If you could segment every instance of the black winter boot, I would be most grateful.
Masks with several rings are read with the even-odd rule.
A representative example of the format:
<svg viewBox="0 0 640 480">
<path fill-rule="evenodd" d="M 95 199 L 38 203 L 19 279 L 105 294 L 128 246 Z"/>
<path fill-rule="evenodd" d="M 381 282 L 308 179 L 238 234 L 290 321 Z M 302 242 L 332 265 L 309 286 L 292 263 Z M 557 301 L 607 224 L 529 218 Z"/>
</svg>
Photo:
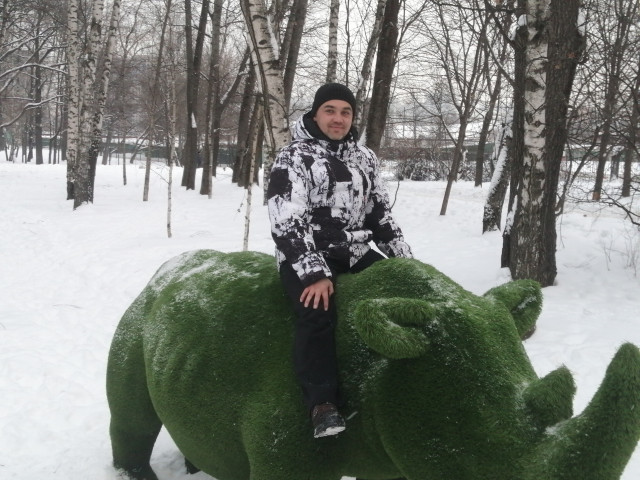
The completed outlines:
<svg viewBox="0 0 640 480">
<path fill-rule="evenodd" d="M 323 403 L 314 407 L 312 411 L 311 417 L 314 428 L 314 438 L 318 438 L 328 436 L 335 435 L 345 430 L 345 421 L 339 413 L 335 405 L 330 403 Z"/>
</svg>

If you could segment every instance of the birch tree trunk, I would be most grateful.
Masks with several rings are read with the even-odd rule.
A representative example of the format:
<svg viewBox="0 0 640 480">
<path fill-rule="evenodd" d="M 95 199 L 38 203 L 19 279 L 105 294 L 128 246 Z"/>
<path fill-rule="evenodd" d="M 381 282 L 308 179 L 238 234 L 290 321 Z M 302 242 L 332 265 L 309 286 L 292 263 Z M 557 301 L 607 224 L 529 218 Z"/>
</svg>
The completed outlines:
<svg viewBox="0 0 640 480">
<path fill-rule="evenodd" d="M 253 180 L 256 162 L 251 160 L 248 173 L 249 180 L 246 184 L 246 199 L 245 222 L 243 241 L 243 251 L 248 251 L 248 244 L 250 228 L 250 220 L 252 201 L 252 195 L 254 182 Z M 256 128 L 250 140 L 251 145 L 249 149 L 254 152 L 258 151 L 259 147 L 258 142 L 261 136 L 257 133 L 259 129 Z M 263 111 L 264 107 L 262 103 L 258 103 L 254 111 L 254 117 L 259 118 L 263 116 Z"/>
<path fill-rule="evenodd" d="M 90 152 L 93 130 L 93 122 L 95 113 L 98 108 L 94 89 L 96 81 L 97 60 L 104 9 L 104 0 L 94 0 L 93 5 L 88 39 L 82 57 L 82 81 L 79 138 L 77 161 L 75 167 L 74 202 L 74 209 L 91 201 Z"/>
<path fill-rule="evenodd" d="M 67 53 L 68 87 L 66 149 L 67 171 L 67 200 L 73 199 L 75 195 L 75 190 L 77 169 L 80 128 L 80 112 L 81 108 L 79 67 L 80 51 L 78 35 L 79 28 L 78 21 L 78 0 L 69 0 L 68 5 L 67 32 Z"/>
<path fill-rule="evenodd" d="M 174 161 L 176 156 L 175 142 L 176 134 L 176 84 L 175 77 L 172 68 L 172 73 L 170 77 L 170 88 L 169 103 L 168 107 L 170 110 L 169 121 L 170 119 L 170 128 L 169 135 L 170 141 L 168 165 L 167 205 L 167 216 L 166 225 L 168 238 L 172 238 L 172 196 L 173 174 Z"/>
<path fill-rule="evenodd" d="M 512 118 L 508 118 L 501 128 L 494 144 L 493 158 L 495 167 L 484 208 L 483 219 L 483 233 L 500 229 L 501 224 L 502 210 L 509 182 L 509 178 L 511 169 L 511 156 L 509 152 L 512 141 L 512 134 L 511 130 Z"/>
<path fill-rule="evenodd" d="M 325 80 L 325 83 L 331 83 L 336 81 L 337 75 L 337 65 L 338 49 L 337 45 L 338 41 L 338 26 L 339 18 L 340 0 L 331 0 L 329 19 L 328 49 L 327 62 L 327 72 Z"/>
<path fill-rule="evenodd" d="M 166 222 L 168 239 L 172 237 L 172 201 L 173 171 L 177 157 L 176 146 L 176 138 L 177 134 L 176 129 L 177 110 L 176 99 L 176 72 L 177 68 L 176 63 L 175 53 L 171 48 L 169 57 L 168 94 L 164 96 L 165 110 L 168 115 L 168 167 L 167 204 L 167 217 Z M 169 25 L 168 36 L 169 45 L 174 46 L 173 33 L 173 28 Z"/>
<path fill-rule="evenodd" d="M 111 16 L 106 41 L 106 45 L 103 54 L 103 62 L 100 80 L 94 86 L 92 92 L 96 99 L 96 109 L 94 112 L 91 125 L 91 141 L 88 153 L 89 163 L 89 201 L 93 203 L 97 159 L 101 144 L 104 114 L 104 110 L 108 92 L 111 72 L 113 51 L 115 46 L 116 34 L 119 28 L 120 10 L 121 0 L 113 0 Z"/>
<path fill-rule="evenodd" d="M 555 256 L 556 244 L 555 215 L 556 199 L 561 159 L 566 140 L 566 117 L 570 93 L 577 65 L 584 48 L 584 40 L 577 27 L 579 0 L 540 0 L 526 4 L 528 42 L 525 55 L 526 73 L 524 100 L 524 132 L 521 175 L 517 190 L 517 200 L 511 228 L 508 263 L 513 279 L 531 278 L 545 286 L 553 285 L 557 272 Z"/>
<path fill-rule="evenodd" d="M 265 193 L 265 203 L 271 167 L 278 151 L 284 146 L 290 142 L 290 133 L 288 123 L 288 114 L 285 100 L 283 74 L 278 52 L 276 50 L 275 34 L 270 16 L 263 0 L 242 0 L 241 3 L 251 42 L 255 53 L 258 82 L 264 99 L 264 114 L 266 125 L 266 135 L 268 147 L 267 159 L 264 165 L 264 179 L 263 186 Z"/>
<path fill-rule="evenodd" d="M 108 90 L 111 67 L 111 57 L 119 20 L 120 0 L 113 0 L 109 29 L 105 36 L 106 42 L 103 54 L 103 65 L 101 75 L 97 78 L 97 61 L 101 43 L 103 39 L 101 34 L 104 12 L 104 0 L 95 0 L 93 6 L 88 40 L 83 56 L 81 75 L 78 60 L 80 51 L 77 38 L 77 26 L 78 4 L 76 0 L 70 0 L 69 7 L 70 42 L 68 56 L 70 80 L 69 125 L 70 144 L 76 144 L 72 148 L 71 161 L 67 168 L 72 170 L 69 192 L 71 191 L 75 209 L 83 204 L 92 202 L 96 164 L 102 135 L 102 118 Z M 76 102 L 76 88 L 78 93 Z"/>
</svg>

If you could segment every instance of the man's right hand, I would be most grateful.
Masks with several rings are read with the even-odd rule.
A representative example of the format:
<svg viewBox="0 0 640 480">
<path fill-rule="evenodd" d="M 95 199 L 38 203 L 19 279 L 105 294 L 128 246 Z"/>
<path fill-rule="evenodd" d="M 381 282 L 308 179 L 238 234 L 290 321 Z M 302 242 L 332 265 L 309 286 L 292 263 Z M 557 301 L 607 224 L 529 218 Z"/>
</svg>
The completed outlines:
<svg viewBox="0 0 640 480">
<path fill-rule="evenodd" d="M 311 304 L 314 309 L 318 309 L 321 299 L 326 312 L 329 308 L 329 298 L 334 292 L 333 282 L 328 278 L 324 278 L 305 288 L 302 293 L 299 301 L 305 305 L 303 306 L 307 307 Z"/>
</svg>

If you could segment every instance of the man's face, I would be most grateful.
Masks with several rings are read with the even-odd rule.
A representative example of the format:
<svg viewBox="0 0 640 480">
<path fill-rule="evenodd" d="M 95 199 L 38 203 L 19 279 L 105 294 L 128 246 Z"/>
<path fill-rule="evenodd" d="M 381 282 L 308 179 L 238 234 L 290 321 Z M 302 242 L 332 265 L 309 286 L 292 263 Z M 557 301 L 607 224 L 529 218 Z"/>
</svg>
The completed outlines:
<svg viewBox="0 0 640 480">
<path fill-rule="evenodd" d="M 348 134 L 351 128 L 353 120 L 353 110 L 348 102 L 341 100 L 330 100 L 321 105 L 313 119 L 317 124 L 322 132 L 329 138 L 333 140 L 341 140 Z"/>
</svg>

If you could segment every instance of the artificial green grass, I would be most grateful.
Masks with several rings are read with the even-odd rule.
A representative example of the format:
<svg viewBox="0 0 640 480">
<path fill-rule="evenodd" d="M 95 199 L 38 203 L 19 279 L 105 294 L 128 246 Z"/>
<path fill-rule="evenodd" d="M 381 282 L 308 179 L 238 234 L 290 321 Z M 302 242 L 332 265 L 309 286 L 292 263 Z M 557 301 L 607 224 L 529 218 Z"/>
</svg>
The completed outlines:
<svg viewBox="0 0 640 480">
<path fill-rule="evenodd" d="M 107 376 L 114 464 L 136 479 L 156 479 L 148 461 L 157 435 L 163 424 L 190 463 L 220 480 L 340 480 L 343 475 L 369 480 L 405 478 L 409 480 L 617 480 L 640 437 L 640 356 L 635 345 L 624 345 L 609 368 L 601 389 L 584 413 L 571 419 L 575 387 L 569 371 L 562 367 L 539 380 L 520 341 L 534 328 L 543 302 L 539 285 L 532 281 L 514 281 L 492 289 L 483 296 L 474 295 L 432 267 L 414 259 L 391 259 L 378 262 L 360 274 L 339 276 L 336 298 L 338 310 L 337 348 L 347 430 L 339 436 L 315 439 L 294 377 L 291 359 L 293 340 L 293 311 L 280 284 L 273 257 L 256 252 L 226 253 L 204 250 L 183 254 L 162 267 L 124 315 L 111 343 Z"/>
</svg>

